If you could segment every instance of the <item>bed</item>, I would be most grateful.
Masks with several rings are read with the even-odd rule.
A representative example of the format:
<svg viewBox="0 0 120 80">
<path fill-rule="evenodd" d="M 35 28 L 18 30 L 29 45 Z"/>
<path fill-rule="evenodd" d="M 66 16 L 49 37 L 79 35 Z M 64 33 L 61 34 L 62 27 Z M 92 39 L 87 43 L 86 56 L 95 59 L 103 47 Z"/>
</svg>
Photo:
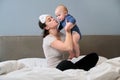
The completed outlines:
<svg viewBox="0 0 120 80">
<path fill-rule="evenodd" d="M 120 49 L 119 51 L 120 45 L 120 37 L 118 36 L 83 36 L 83 40 L 80 43 L 82 48 L 81 53 L 82 51 L 81 57 L 72 59 L 73 62 L 75 62 L 81 58 L 88 53 L 92 51 L 97 51 L 97 52 L 99 55 L 99 60 L 95 67 L 91 68 L 89 71 L 85 71 L 81 69 L 71 69 L 63 71 L 61 71 L 55 68 L 47 68 L 46 65 L 47 65 L 46 60 L 44 56 L 42 46 L 41 47 L 42 41 L 41 36 L 1 36 L 0 39 L 0 80 L 120 80 Z M 94 44 L 94 45 L 91 44 L 95 43 Z M 90 44 L 88 45 L 85 44 Z"/>
</svg>

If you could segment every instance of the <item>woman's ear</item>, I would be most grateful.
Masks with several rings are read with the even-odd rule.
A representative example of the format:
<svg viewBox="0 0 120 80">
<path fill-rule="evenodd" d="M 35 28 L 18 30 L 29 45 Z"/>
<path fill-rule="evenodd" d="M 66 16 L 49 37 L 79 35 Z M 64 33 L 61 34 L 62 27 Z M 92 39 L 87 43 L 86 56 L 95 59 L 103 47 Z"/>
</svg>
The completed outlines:
<svg viewBox="0 0 120 80">
<path fill-rule="evenodd" d="M 49 30 L 49 27 L 47 26 L 44 28 L 47 30 Z"/>
</svg>

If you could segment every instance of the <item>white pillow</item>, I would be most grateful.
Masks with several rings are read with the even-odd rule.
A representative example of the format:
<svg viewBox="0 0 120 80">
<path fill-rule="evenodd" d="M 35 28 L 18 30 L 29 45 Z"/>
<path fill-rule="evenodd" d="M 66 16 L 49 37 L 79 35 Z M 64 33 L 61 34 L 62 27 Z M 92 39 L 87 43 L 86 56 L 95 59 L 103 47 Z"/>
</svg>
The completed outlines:
<svg viewBox="0 0 120 80">
<path fill-rule="evenodd" d="M 24 67 L 24 64 L 20 63 L 19 63 L 15 60 L 10 60 L 6 61 L 0 62 L 0 74 L 4 74 L 12 71 L 20 69 Z"/>
<path fill-rule="evenodd" d="M 24 59 L 19 59 L 18 62 L 21 63 L 22 63 L 27 67 L 33 68 L 34 67 L 47 67 L 47 62 L 45 58 L 22 58 Z"/>
</svg>

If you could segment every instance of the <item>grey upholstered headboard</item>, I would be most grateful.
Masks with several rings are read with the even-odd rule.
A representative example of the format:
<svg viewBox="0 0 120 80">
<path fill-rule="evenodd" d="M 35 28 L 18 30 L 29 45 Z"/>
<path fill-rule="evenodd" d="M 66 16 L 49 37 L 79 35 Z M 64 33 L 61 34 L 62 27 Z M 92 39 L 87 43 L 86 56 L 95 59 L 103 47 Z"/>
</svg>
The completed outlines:
<svg viewBox="0 0 120 80">
<path fill-rule="evenodd" d="M 42 47 L 42 36 L 0 36 L 0 61 L 8 60 L 13 59 L 28 58 L 35 57 L 39 58 L 40 57 L 44 57 L 44 53 Z M 96 52 L 101 56 L 108 57 L 106 58 L 111 58 L 115 57 L 120 56 L 120 36 L 118 35 L 119 36 L 105 35 L 83 35 L 81 42 L 80 40 L 81 52 L 82 56 L 83 54 L 87 54 L 91 52 Z"/>
<path fill-rule="evenodd" d="M 0 59 L 1 61 L 5 60 L 14 59 L 26 58 L 37 57 L 44 57 L 42 46 L 42 37 L 40 36 L 1 36 L 0 39 Z"/>
<path fill-rule="evenodd" d="M 84 35 L 82 40 L 80 42 L 81 48 L 81 52 L 82 54 L 86 54 L 92 52 L 96 52 L 101 56 L 108 57 L 106 58 L 111 58 L 120 56 L 120 35 Z"/>
</svg>

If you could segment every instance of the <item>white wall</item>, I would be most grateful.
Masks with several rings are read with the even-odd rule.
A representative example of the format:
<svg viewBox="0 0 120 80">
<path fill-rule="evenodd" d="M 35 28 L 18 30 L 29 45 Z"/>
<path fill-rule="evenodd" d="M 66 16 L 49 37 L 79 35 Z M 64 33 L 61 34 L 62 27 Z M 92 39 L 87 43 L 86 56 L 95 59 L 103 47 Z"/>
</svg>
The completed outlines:
<svg viewBox="0 0 120 80">
<path fill-rule="evenodd" d="M 4 36 L 7 35 L 7 36 L 12 35 L 40 35 L 42 31 L 39 29 L 38 24 L 38 18 L 40 14 L 48 13 L 55 17 L 54 15 L 54 11 L 55 7 L 59 4 L 63 4 L 67 6 L 69 10 L 70 14 L 71 14 L 76 18 L 78 26 L 79 26 L 82 34 L 85 35 L 120 35 L 120 0 L 0 0 L 0 35 Z"/>
</svg>

